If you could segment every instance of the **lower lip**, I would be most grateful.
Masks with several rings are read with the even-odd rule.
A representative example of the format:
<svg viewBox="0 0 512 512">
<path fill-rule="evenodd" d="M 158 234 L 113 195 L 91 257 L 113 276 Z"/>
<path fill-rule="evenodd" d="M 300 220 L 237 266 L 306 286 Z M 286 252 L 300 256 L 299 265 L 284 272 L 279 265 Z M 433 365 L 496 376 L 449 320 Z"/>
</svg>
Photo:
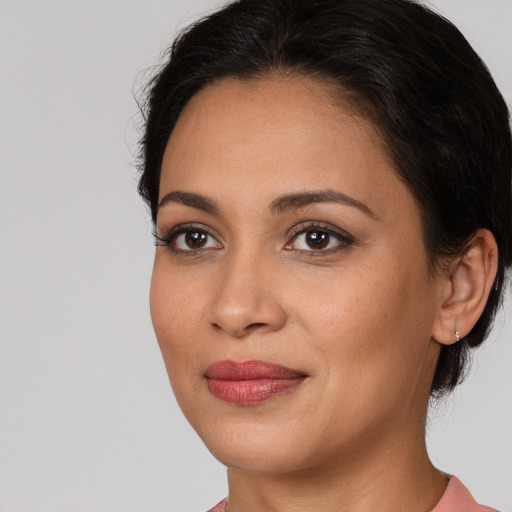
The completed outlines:
<svg viewBox="0 0 512 512">
<path fill-rule="evenodd" d="M 207 379 L 209 391 L 215 396 L 223 401 L 238 405 L 248 405 L 260 403 L 274 397 L 293 390 L 301 384 L 306 378 L 301 376 L 296 378 L 268 378 L 245 380 L 226 380 L 211 378 Z"/>
</svg>

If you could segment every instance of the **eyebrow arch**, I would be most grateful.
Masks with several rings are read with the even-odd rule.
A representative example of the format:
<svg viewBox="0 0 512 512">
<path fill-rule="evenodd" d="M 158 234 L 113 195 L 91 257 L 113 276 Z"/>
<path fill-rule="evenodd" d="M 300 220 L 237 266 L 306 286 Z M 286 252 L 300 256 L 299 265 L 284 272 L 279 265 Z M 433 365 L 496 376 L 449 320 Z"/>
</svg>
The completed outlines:
<svg viewBox="0 0 512 512">
<path fill-rule="evenodd" d="M 318 203 L 336 203 L 356 208 L 372 218 L 377 219 L 376 214 L 365 204 L 343 193 L 329 189 L 325 190 L 311 191 L 287 194 L 276 199 L 270 204 L 269 208 L 272 213 L 281 213 L 293 209 L 299 209 L 311 204 Z"/>
<path fill-rule="evenodd" d="M 164 196 L 158 204 L 159 209 L 170 203 L 177 203 L 204 211 L 213 214 L 219 214 L 220 209 L 217 203 L 213 200 L 205 196 L 199 194 L 180 191 L 172 191 Z"/>
</svg>

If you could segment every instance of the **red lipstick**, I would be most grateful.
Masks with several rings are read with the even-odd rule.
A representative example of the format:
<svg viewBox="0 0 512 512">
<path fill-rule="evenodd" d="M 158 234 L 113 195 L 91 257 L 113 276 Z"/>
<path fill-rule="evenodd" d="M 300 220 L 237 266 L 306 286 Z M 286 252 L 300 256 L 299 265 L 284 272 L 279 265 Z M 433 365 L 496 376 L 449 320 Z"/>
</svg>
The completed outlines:
<svg viewBox="0 0 512 512">
<path fill-rule="evenodd" d="M 286 367 L 260 361 L 235 362 L 227 360 L 213 363 L 209 365 L 205 372 L 209 390 L 213 395 L 222 400 L 237 405 L 249 405 L 261 402 L 283 393 L 290 391 L 300 385 L 307 378 L 304 374 Z"/>
</svg>

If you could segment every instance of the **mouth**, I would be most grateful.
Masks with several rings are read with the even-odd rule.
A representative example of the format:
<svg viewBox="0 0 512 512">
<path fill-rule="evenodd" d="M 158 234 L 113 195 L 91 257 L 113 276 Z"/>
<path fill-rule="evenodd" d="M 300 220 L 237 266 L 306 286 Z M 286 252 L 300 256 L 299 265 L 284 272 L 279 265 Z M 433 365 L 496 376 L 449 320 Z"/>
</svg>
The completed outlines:
<svg viewBox="0 0 512 512">
<path fill-rule="evenodd" d="M 235 362 L 227 360 L 213 363 L 209 365 L 205 372 L 209 391 L 218 398 L 226 402 L 238 405 L 250 405 L 259 403 L 295 389 L 306 379 L 307 375 L 286 367 L 260 361 Z"/>
</svg>

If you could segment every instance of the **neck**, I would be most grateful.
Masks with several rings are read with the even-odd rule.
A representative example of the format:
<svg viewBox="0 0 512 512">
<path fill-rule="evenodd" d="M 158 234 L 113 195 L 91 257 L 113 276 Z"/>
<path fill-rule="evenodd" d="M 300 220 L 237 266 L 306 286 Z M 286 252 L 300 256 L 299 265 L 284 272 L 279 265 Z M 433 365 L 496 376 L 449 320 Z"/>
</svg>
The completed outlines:
<svg viewBox="0 0 512 512">
<path fill-rule="evenodd" d="M 331 458 L 325 463 L 289 474 L 264 474 L 250 473 L 232 468 L 228 469 L 229 491 L 229 512 L 297 512 L 319 510 L 326 512 L 384 512 L 430 512 L 440 499 L 447 486 L 447 477 L 433 466 L 427 455 L 423 434 L 415 439 L 403 435 L 392 443 L 373 443 L 365 449 L 335 459 Z"/>
</svg>

